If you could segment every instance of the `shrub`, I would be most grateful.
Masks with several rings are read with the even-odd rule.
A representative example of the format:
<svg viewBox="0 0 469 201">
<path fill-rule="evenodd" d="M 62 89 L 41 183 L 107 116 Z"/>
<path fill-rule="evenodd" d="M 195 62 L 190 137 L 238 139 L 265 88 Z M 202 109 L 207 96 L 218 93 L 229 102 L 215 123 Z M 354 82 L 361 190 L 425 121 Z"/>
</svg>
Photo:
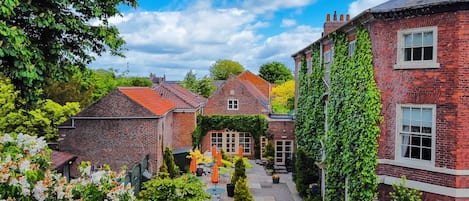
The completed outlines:
<svg viewBox="0 0 469 201">
<path fill-rule="evenodd" d="M 120 200 L 125 201 L 134 200 L 133 190 L 130 186 L 130 184 L 126 185 L 122 182 L 125 178 L 125 169 L 118 173 L 111 171 L 109 166 L 105 165 L 102 171 L 91 172 L 91 162 L 84 162 L 79 166 L 81 177 L 67 183 L 67 179 L 61 175 L 51 171 L 49 167 L 51 163 L 50 158 L 50 152 L 43 137 L 38 138 L 20 133 L 16 135 L 5 134 L 0 136 L 0 200 L 37 200 L 41 201 L 46 200 L 82 200 L 86 201 L 97 200 Z"/>
<path fill-rule="evenodd" d="M 242 178 L 246 178 L 246 168 L 244 162 L 242 158 L 238 158 L 235 163 L 235 170 L 233 175 L 231 179 L 231 183 L 234 184 L 236 184 L 239 179 Z"/>
<path fill-rule="evenodd" d="M 421 199 L 422 193 L 417 190 L 408 188 L 405 186 L 406 178 L 405 176 L 402 176 L 402 182 L 398 184 L 393 184 L 392 187 L 394 191 L 395 192 L 390 192 L 390 194 L 392 198 L 393 201 L 421 201 Z"/>
<path fill-rule="evenodd" d="M 247 184 L 247 179 L 245 178 L 239 178 L 235 186 L 234 195 L 234 201 L 254 201 L 253 197 L 249 190 L 249 188 Z"/>
<path fill-rule="evenodd" d="M 303 198 L 307 195 L 309 187 L 310 184 L 315 183 L 319 183 L 319 168 L 315 165 L 314 161 L 316 161 L 310 156 L 308 156 L 306 152 L 301 148 L 299 148 L 296 153 L 295 168 L 296 168 L 295 173 L 296 171 L 295 178 L 295 182 L 297 190 Z"/>
<path fill-rule="evenodd" d="M 194 176 L 190 174 L 186 174 L 182 176 L 174 179 L 168 178 L 156 178 L 146 182 L 143 185 L 143 190 L 139 194 L 139 200 L 143 201 L 147 200 L 158 201 L 177 201 L 181 200 L 194 201 L 208 200 L 210 196 L 203 188 L 205 185 L 201 180 Z"/>
</svg>

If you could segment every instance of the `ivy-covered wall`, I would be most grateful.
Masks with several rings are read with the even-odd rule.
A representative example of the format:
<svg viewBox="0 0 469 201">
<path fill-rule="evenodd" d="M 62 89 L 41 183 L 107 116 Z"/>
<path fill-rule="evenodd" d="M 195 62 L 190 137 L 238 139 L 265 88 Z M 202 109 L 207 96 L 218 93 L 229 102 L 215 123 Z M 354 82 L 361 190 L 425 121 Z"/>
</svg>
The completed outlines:
<svg viewBox="0 0 469 201">
<path fill-rule="evenodd" d="M 326 201 L 338 201 L 345 200 L 346 193 L 349 200 L 371 200 L 376 197 L 376 193 L 378 182 L 375 172 L 377 165 L 377 141 L 380 131 L 378 125 L 382 119 L 380 115 L 381 108 L 380 99 L 380 94 L 375 84 L 372 60 L 371 43 L 367 30 L 361 27 L 357 27 L 356 31 L 355 48 L 353 56 L 349 58 L 349 41 L 346 33 L 338 32 L 333 33 L 332 38 L 334 42 L 334 51 L 333 62 L 330 67 L 330 83 L 328 96 L 324 97 L 325 90 L 324 75 L 324 66 L 320 63 L 319 44 L 313 47 L 313 59 L 311 75 L 307 74 L 306 62 L 304 58 L 299 75 L 299 95 L 298 99 L 296 136 L 298 147 L 306 149 L 316 161 L 321 161 L 321 139 L 324 143 L 326 156 L 325 162 L 326 178 Z M 327 101 L 327 114 L 324 113 L 325 101 Z M 324 126 L 327 119 L 327 132 Z"/>
</svg>

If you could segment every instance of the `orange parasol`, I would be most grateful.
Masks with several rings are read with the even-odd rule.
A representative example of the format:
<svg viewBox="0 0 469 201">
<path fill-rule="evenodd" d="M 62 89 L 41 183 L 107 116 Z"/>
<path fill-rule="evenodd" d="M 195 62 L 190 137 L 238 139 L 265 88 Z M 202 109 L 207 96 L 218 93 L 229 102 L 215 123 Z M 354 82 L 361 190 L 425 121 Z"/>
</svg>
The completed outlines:
<svg viewBox="0 0 469 201">
<path fill-rule="evenodd" d="M 216 162 L 217 166 L 222 166 L 222 154 L 220 150 L 217 154 L 216 158 Z"/>
<path fill-rule="evenodd" d="M 217 151 L 216 145 L 213 145 L 212 148 L 212 152 L 211 152 L 213 159 L 216 159 L 216 149 Z"/>
<path fill-rule="evenodd" d="M 190 166 L 190 172 L 194 174 L 196 173 L 197 160 L 196 156 L 192 156 Z"/>
<path fill-rule="evenodd" d="M 243 146 L 241 145 L 239 145 L 238 155 L 241 159 L 243 156 Z"/>
<path fill-rule="evenodd" d="M 219 182 L 219 178 L 217 177 L 219 177 L 218 172 L 218 165 L 215 163 L 212 170 L 211 177 L 211 182 L 216 184 L 217 183 Z"/>
</svg>

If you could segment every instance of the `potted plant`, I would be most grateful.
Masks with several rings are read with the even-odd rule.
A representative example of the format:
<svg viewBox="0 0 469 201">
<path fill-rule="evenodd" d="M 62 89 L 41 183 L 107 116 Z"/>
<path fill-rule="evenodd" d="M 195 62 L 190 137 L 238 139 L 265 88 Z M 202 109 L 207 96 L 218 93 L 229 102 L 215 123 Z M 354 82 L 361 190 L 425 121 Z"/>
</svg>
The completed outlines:
<svg viewBox="0 0 469 201">
<path fill-rule="evenodd" d="M 273 183 L 279 183 L 280 177 L 279 175 L 275 174 L 273 176 L 272 174 L 272 179 Z"/>
</svg>

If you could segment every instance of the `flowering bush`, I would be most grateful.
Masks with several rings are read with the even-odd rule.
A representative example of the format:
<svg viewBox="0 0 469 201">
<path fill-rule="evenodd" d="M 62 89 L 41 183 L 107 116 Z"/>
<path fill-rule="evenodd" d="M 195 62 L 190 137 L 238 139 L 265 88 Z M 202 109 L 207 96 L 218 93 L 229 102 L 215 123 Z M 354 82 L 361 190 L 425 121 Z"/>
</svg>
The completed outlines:
<svg viewBox="0 0 469 201">
<path fill-rule="evenodd" d="M 272 174 L 272 179 L 279 179 L 281 177 L 279 175 L 275 174 L 273 176 Z"/>
<path fill-rule="evenodd" d="M 207 156 L 206 152 L 204 153 L 197 149 L 193 150 L 189 150 L 189 155 L 185 157 L 192 159 L 190 158 L 195 157 L 197 158 L 197 164 L 202 163 L 210 163 L 212 162 L 212 158 L 211 156 Z"/>
<path fill-rule="evenodd" d="M 123 169 L 120 173 L 112 172 L 108 165 L 102 171 L 91 172 L 91 165 L 88 161 L 80 165 L 81 177 L 68 183 L 66 178 L 61 175 L 51 171 L 49 168 L 51 164 L 50 157 L 50 152 L 43 137 L 38 138 L 20 133 L 16 135 L 5 134 L 0 136 L 0 200 L 29 200 L 33 201 L 66 200 L 121 200 L 126 201 L 131 200 L 135 200 L 131 186 L 121 182 L 125 176 L 125 172 Z"/>
</svg>

